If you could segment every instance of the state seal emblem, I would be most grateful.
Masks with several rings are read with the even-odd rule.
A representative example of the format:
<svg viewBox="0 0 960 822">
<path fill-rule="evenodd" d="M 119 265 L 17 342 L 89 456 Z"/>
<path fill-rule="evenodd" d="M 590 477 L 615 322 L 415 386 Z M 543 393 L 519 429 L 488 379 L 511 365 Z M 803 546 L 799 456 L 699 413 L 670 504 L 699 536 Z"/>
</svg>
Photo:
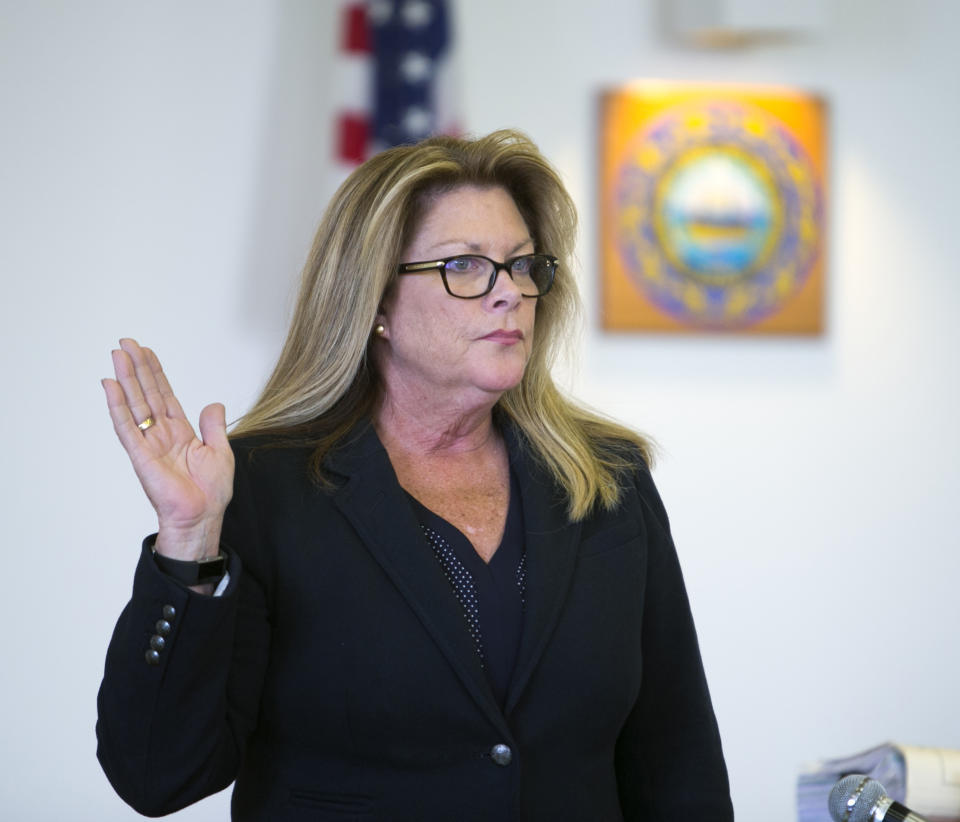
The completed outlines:
<svg viewBox="0 0 960 822">
<path fill-rule="evenodd" d="M 609 328 L 636 328 L 653 330 L 750 331 L 816 333 L 822 329 L 822 291 L 824 194 L 821 140 L 819 130 L 791 128 L 760 94 L 747 95 L 713 89 L 711 93 L 687 94 L 658 107 L 632 97 L 607 101 L 604 141 L 604 187 L 601 207 L 604 242 L 604 325 Z M 803 102 L 821 119 L 818 101 L 804 98 Z M 634 127 L 611 135 L 610 128 L 623 128 L 625 120 Z"/>
</svg>

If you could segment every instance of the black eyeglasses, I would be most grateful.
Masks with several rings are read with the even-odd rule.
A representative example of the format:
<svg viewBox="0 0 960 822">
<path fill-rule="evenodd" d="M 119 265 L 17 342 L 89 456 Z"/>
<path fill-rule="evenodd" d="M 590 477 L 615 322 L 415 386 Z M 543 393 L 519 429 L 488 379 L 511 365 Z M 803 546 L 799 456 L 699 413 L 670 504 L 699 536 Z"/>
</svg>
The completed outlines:
<svg viewBox="0 0 960 822">
<path fill-rule="evenodd" d="M 545 295 L 551 288 L 558 263 L 557 257 L 540 254 L 525 254 L 500 263 L 482 255 L 461 255 L 433 261 L 403 263 L 398 266 L 398 274 L 415 274 L 439 271 L 446 290 L 451 296 L 466 299 L 479 298 L 492 291 L 501 269 L 507 272 L 524 297 L 534 298 Z"/>
</svg>

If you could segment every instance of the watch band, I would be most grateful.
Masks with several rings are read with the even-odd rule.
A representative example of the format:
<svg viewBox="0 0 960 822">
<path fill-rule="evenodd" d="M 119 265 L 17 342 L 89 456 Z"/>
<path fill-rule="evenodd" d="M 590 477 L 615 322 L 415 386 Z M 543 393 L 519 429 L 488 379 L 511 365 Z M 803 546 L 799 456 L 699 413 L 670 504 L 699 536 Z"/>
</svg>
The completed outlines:
<svg viewBox="0 0 960 822">
<path fill-rule="evenodd" d="M 176 560 L 157 553 L 154 549 L 153 556 L 155 561 L 160 570 L 184 585 L 197 585 L 218 582 L 224 575 L 226 568 L 226 556 L 221 552 L 218 556 L 195 561 Z"/>
</svg>

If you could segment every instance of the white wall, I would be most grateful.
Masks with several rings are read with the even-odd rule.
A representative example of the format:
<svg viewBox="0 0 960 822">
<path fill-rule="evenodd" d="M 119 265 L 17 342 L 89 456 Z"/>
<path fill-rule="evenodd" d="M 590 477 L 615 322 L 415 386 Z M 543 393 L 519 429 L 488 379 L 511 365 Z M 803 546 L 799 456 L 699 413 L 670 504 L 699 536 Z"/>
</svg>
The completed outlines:
<svg viewBox="0 0 960 822">
<path fill-rule="evenodd" d="M 656 436 L 664 450 L 656 476 L 670 511 L 690 590 L 741 820 L 791 819 L 796 770 L 807 759 L 853 751 L 889 739 L 960 748 L 957 702 L 960 552 L 954 523 L 960 453 L 956 312 L 960 307 L 957 146 L 960 63 L 953 40 L 960 14 L 953 1 L 836 0 L 819 38 L 727 54 L 682 50 L 663 41 L 655 0 L 603 0 L 558 6 L 553 0 L 461 0 L 463 113 L 472 132 L 513 125 L 528 131 L 560 166 L 582 211 L 581 263 L 588 319 L 579 370 L 570 378 L 585 400 Z M 3 709 L 0 802 L 4 819 L 137 819 L 112 793 L 94 758 L 95 697 L 108 635 L 127 595 L 140 538 L 152 516 L 110 428 L 97 379 L 109 373 L 109 350 L 121 335 L 135 335 L 158 349 L 190 415 L 218 399 L 237 417 L 253 398 L 280 343 L 290 291 L 329 189 L 332 2 L 175 2 L 0 0 L 0 354 L 5 388 L 0 417 L 7 441 L 1 490 L 5 592 L 0 604 Z M 820 91 L 830 100 L 832 147 L 828 334 L 820 340 L 653 337 L 603 334 L 596 329 L 596 106 L 598 90 L 640 77 L 789 83 Z M 225 795 L 177 815 L 183 819 L 226 819 Z"/>
</svg>

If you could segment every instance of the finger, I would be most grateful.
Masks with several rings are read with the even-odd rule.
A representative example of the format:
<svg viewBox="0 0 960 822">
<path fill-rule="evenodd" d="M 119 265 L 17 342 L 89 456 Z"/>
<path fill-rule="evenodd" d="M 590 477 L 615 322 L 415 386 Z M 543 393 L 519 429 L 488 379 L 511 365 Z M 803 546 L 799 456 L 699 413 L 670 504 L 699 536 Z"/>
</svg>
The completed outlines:
<svg viewBox="0 0 960 822">
<path fill-rule="evenodd" d="M 141 389 L 142 395 L 149 407 L 149 416 L 153 416 L 157 422 L 167 417 L 165 402 L 144 349 L 132 339 L 125 338 L 120 340 L 121 349 L 130 357 Z"/>
<path fill-rule="evenodd" d="M 106 377 L 102 382 L 106 397 L 108 408 L 115 432 L 127 453 L 132 457 L 143 447 L 144 439 L 141 431 L 138 427 L 137 422 L 128 404 L 125 393 L 121 385 L 115 380 Z"/>
<path fill-rule="evenodd" d="M 121 349 L 116 349 L 111 352 L 117 382 L 122 389 L 126 405 L 136 424 L 143 422 L 147 418 L 154 415 L 146 399 L 132 359 L 127 352 Z"/>
<path fill-rule="evenodd" d="M 152 349 L 144 347 L 143 350 L 152 371 L 162 398 L 164 402 L 166 416 L 170 418 L 178 418 L 187 422 L 183 409 L 172 390 L 158 358 Z"/>
<path fill-rule="evenodd" d="M 199 428 L 203 443 L 217 450 L 230 449 L 226 429 L 225 406 L 220 403 L 214 403 L 205 407 L 201 412 L 199 420 Z"/>
</svg>

